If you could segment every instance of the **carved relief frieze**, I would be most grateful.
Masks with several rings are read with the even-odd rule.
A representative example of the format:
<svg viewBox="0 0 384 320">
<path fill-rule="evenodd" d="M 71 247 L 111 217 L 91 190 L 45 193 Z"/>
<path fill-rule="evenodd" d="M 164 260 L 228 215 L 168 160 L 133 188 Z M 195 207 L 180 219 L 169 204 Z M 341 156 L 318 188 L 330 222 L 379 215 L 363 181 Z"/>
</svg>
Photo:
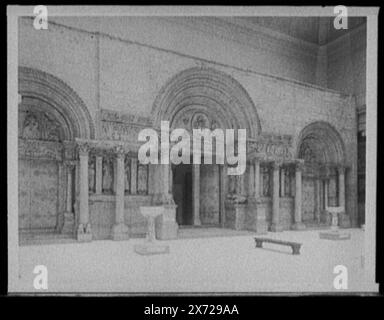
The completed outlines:
<svg viewBox="0 0 384 320">
<path fill-rule="evenodd" d="M 39 111 L 25 110 L 27 111 L 21 111 L 20 117 L 23 121 L 19 127 L 19 137 L 25 139 L 29 139 L 51 141 L 60 141 L 62 136 L 61 127 L 59 123 L 47 115 L 45 112 Z"/>
<path fill-rule="evenodd" d="M 294 155 L 291 136 L 282 135 L 260 134 L 257 139 L 252 141 L 248 141 L 248 153 L 254 153 L 254 155 L 260 158 L 264 158 L 266 160 L 290 160 L 294 159 Z"/>
<path fill-rule="evenodd" d="M 63 147 L 61 143 L 49 141 L 33 140 L 29 140 L 19 139 L 18 152 L 19 158 L 32 158 L 48 160 L 52 160 L 61 161 L 63 157 Z"/>
</svg>

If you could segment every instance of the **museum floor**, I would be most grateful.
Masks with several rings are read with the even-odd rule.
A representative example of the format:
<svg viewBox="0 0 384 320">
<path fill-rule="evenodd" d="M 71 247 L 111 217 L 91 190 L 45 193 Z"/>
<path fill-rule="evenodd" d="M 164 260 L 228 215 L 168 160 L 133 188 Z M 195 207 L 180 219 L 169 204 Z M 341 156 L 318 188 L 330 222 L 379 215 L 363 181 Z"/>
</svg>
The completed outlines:
<svg viewBox="0 0 384 320">
<path fill-rule="evenodd" d="M 88 243 L 67 243 L 47 245 L 36 245 L 20 246 L 19 251 L 20 277 L 17 291 L 21 292 L 26 291 L 33 292 L 33 270 L 36 265 L 45 265 L 48 270 L 48 292 L 131 292 L 135 293 L 146 292 L 264 292 L 283 291 L 287 292 L 300 291 L 312 292 L 317 291 L 336 291 L 333 286 L 335 275 L 333 271 L 336 265 L 345 265 L 348 270 L 348 291 L 371 291 L 363 282 L 363 262 L 364 232 L 360 229 L 348 229 L 352 236 L 350 240 L 341 241 L 319 240 L 319 231 L 286 231 L 279 233 L 268 233 L 267 237 L 302 242 L 301 255 L 292 255 L 289 247 L 275 246 L 271 244 L 265 244 L 263 249 L 255 248 L 253 234 L 249 232 L 232 233 L 228 229 L 228 236 L 213 237 L 188 238 L 191 229 L 185 231 L 185 237 L 177 240 L 161 241 L 170 245 L 170 254 L 143 256 L 136 254 L 133 249 L 134 245 L 143 241 L 143 239 L 131 239 L 127 241 L 96 241 Z M 201 235 L 206 231 L 200 230 Z"/>
</svg>

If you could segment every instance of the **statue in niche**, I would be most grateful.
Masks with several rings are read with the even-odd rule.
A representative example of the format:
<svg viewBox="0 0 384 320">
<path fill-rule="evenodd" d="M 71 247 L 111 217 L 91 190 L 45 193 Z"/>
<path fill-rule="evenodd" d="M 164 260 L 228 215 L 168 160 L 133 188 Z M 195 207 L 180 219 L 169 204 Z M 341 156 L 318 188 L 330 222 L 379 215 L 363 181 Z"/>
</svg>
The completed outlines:
<svg viewBox="0 0 384 320">
<path fill-rule="evenodd" d="M 291 172 L 290 168 L 286 168 L 284 174 L 284 187 L 286 197 L 291 195 Z"/>
<path fill-rule="evenodd" d="M 25 119 L 23 127 L 22 136 L 23 138 L 28 139 L 40 139 L 40 137 L 39 124 L 36 116 L 32 114 L 28 114 Z"/>
<path fill-rule="evenodd" d="M 46 135 L 46 139 L 52 141 L 59 141 L 60 139 L 60 133 L 59 135 L 60 129 L 60 125 L 56 122 L 51 120 L 47 120 Z M 48 117 L 45 118 L 48 119 Z"/>
<path fill-rule="evenodd" d="M 146 194 L 147 192 L 147 173 L 148 166 L 139 164 L 138 168 L 137 191 L 140 194 Z"/>
<path fill-rule="evenodd" d="M 267 167 L 261 167 L 262 171 L 263 190 L 263 196 L 270 196 L 270 179 L 269 168 Z"/>
<path fill-rule="evenodd" d="M 89 159 L 88 168 L 88 172 L 89 188 L 89 192 L 94 193 L 95 191 L 95 162 L 93 157 L 90 157 Z"/>
<path fill-rule="evenodd" d="M 130 167 L 131 163 L 129 158 L 126 158 L 124 163 L 125 165 L 125 194 L 130 194 L 130 182 L 131 178 Z"/>
<path fill-rule="evenodd" d="M 103 193 L 111 193 L 112 191 L 112 184 L 113 180 L 112 173 L 112 168 L 110 159 L 103 159 L 103 163 L 102 167 L 103 171 L 102 185 Z"/>
</svg>

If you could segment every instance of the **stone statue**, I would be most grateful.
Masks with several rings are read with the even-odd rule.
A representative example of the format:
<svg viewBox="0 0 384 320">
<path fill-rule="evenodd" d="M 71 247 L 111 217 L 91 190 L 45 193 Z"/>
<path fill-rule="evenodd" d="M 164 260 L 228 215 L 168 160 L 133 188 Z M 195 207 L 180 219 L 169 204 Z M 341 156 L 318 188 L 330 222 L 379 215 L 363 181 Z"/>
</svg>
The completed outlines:
<svg viewBox="0 0 384 320">
<path fill-rule="evenodd" d="M 111 164 L 109 160 L 107 159 L 106 158 L 103 162 L 103 173 L 102 186 L 103 192 L 111 192 L 112 188 L 112 181 Z"/>
<path fill-rule="evenodd" d="M 30 139 L 40 139 L 39 123 L 38 123 L 37 119 L 33 114 L 29 114 L 25 119 L 24 124 L 22 135 L 23 138 Z"/>
<path fill-rule="evenodd" d="M 88 172 L 89 190 L 91 192 L 95 192 L 95 163 L 94 159 L 90 158 L 90 160 L 88 166 Z"/>
<path fill-rule="evenodd" d="M 270 177 L 268 168 L 264 168 L 263 171 L 263 180 L 262 178 L 263 184 L 263 196 L 269 196 L 270 194 Z"/>
</svg>

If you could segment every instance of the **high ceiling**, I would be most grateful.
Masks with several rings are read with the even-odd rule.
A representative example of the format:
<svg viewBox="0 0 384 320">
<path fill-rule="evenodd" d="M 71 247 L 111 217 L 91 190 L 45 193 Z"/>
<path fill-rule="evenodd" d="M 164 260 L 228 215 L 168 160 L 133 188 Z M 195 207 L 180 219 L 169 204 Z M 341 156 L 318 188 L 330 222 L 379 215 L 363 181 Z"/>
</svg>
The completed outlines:
<svg viewBox="0 0 384 320">
<path fill-rule="evenodd" d="M 317 44 L 322 44 L 327 43 L 337 38 L 367 21 L 365 17 L 348 17 L 348 29 L 343 29 L 339 30 L 335 29 L 333 23 L 334 17 L 269 17 L 265 16 L 263 17 L 246 17 L 236 18 L 243 20 L 243 23 L 251 27 L 254 26 L 260 26 L 306 41 Z"/>
</svg>

